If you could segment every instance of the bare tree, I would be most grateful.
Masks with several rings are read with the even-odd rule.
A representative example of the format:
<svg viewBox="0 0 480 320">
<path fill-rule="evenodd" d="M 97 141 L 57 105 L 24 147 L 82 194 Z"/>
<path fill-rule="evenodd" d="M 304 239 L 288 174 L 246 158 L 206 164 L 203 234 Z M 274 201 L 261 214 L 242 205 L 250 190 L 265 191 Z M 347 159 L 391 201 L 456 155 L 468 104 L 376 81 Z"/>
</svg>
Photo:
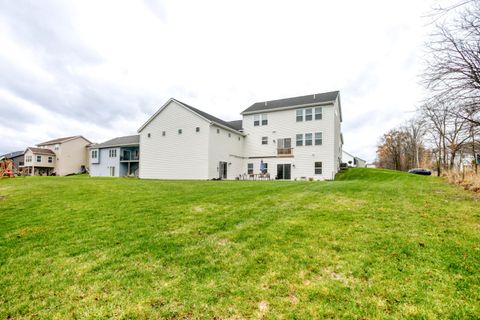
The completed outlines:
<svg viewBox="0 0 480 320">
<path fill-rule="evenodd" d="M 480 0 L 470 0 L 459 3 L 455 8 L 461 7 L 460 12 L 456 13 L 453 18 L 445 19 L 441 22 L 436 24 L 435 32 L 431 35 L 431 39 L 427 46 L 429 52 L 427 66 L 423 76 L 425 83 L 431 91 L 434 101 L 456 102 L 468 111 L 459 114 L 476 125 L 480 125 L 479 113 L 480 109 Z"/>
</svg>

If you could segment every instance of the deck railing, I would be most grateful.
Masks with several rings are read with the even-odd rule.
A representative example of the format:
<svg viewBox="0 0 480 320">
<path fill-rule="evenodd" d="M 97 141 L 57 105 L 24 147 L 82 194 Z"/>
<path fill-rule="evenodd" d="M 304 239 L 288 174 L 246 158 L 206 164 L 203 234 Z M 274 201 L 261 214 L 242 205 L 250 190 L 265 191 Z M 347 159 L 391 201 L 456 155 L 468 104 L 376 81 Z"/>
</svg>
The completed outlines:
<svg viewBox="0 0 480 320">
<path fill-rule="evenodd" d="M 293 154 L 293 148 L 277 148 L 277 155 L 280 156 L 289 156 Z"/>
</svg>

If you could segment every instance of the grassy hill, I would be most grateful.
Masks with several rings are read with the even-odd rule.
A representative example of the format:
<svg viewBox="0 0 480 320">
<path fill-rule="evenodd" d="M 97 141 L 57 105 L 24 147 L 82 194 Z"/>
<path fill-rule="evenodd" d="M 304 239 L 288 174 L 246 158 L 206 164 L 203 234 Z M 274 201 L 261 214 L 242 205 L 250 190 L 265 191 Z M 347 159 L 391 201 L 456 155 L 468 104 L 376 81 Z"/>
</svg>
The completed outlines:
<svg viewBox="0 0 480 320">
<path fill-rule="evenodd" d="M 446 184 L 439 179 L 383 170 L 353 169 L 341 174 L 335 182 L 217 181 L 163 181 L 78 177 L 28 177 L 0 181 L 0 318 L 206 318 L 400 318 L 473 318 L 480 316 L 480 209 L 479 196 Z"/>
</svg>

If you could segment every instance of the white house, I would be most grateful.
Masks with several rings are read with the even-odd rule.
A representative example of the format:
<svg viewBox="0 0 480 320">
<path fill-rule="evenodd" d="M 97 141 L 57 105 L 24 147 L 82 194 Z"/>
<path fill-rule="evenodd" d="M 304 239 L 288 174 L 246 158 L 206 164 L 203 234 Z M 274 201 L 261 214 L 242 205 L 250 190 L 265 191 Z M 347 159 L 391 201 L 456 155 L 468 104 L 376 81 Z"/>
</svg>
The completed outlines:
<svg viewBox="0 0 480 320">
<path fill-rule="evenodd" d="M 229 122 L 224 121 L 175 99 L 168 100 L 138 131 L 140 138 L 140 178 L 165 179 L 206 179 L 267 178 L 287 180 L 294 179 L 333 179 L 340 167 L 343 142 L 341 132 L 342 115 L 339 91 L 255 103 L 242 112 L 243 119 Z"/>
<path fill-rule="evenodd" d="M 358 157 L 352 155 L 346 151 L 344 150 L 342 153 L 342 163 L 348 164 L 346 165 L 349 167 L 354 167 L 365 168 L 367 165 L 366 161 Z"/>
<path fill-rule="evenodd" d="M 118 137 L 99 144 L 94 144 L 89 147 L 89 172 L 91 176 L 109 176 L 113 177 L 132 176 L 138 176 L 139 170 L 139 136 L 137 135 Z"/>
</svg>

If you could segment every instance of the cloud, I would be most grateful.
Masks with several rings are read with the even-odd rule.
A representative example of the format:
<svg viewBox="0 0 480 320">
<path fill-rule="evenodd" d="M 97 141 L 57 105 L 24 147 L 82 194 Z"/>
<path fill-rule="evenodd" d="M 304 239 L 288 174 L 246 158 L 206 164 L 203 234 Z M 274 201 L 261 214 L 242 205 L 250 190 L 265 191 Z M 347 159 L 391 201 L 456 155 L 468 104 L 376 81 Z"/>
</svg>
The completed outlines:
<svg viewBox="0 0 480 320">
<path fill-rule="evenodd" d="M 422 95 L 418 82 L 425 21 L 421 17 L 429 7 L 428 1 L 419 5 L 418 1 L 410 0 L 399 3 L 380 1 L 356 1 L 334 2 L 301 1 L 297 2 L 255 1 L 230 2 L 213 0 L 199 1 L 96 1 L 74 0 L 67 2 L 51 1 L 1 1 L 0 15 L 0 112 L 9 114 L 12 121 L 0 120 L 0 153 L 22 148 L 50 138 L 79 134 L 96 141 L 132 133 L 171 96 L 228 120 L 239 119 L 242 111 L 254 102 L 334 90 L 341 90 L 344 122 L 345 149 L 371 161 L 375 156 L 375 144 L 382 133 L 408 116 L 407 111 L 415 108 Z"/>
</svg>

